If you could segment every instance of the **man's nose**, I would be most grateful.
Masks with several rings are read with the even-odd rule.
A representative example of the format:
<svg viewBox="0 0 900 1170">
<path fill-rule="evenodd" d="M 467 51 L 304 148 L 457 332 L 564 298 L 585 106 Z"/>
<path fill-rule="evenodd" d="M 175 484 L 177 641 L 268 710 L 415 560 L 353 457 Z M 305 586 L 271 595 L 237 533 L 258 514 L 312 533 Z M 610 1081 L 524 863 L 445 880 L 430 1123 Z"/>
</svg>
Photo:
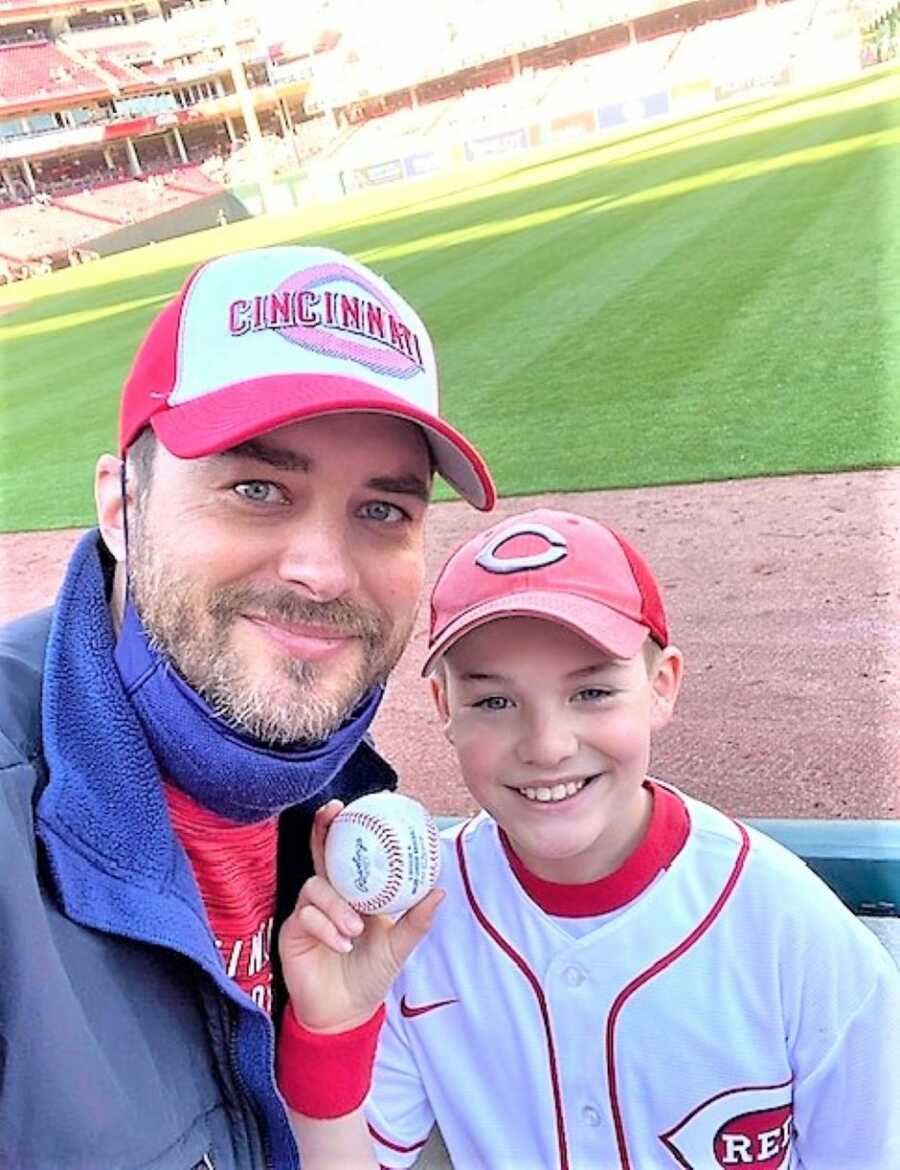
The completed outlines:
<svg viewBox="0 0 900 1170">
<path fill-rule="evenodd" d="M 301 589 L 311 599 L 319 602 L 332 601 L 352 593 L 359 587 L 359 575 L 350 532 L 342 519 L 321 514 L 308 515 L 292 527 L 289 541 L 281 552 L 278 568 L 279 576 L 284 581 Z"/>
<path fill-rule="evenodd" d="M 522 763 L 547 769 L 555 768 L 576 754 L 578 750 L 578 739 L 566 716 L 553 712 L 540 712 L 531 716 L 524 725 L 517 746 L 518 755 Z"/>
</svg>

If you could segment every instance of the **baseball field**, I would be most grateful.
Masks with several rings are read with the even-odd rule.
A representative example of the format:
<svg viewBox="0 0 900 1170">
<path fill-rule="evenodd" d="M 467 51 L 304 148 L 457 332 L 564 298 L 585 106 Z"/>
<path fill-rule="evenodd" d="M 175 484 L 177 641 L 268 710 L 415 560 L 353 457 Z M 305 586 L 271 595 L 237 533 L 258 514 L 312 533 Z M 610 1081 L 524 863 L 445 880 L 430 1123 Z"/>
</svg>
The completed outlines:
<svg viewBox="0 0 900 1170">
<path fill-rule="evenodd" d="M 487 455 L 508 511 L 520 506 L 512 497 L 579 493 L 569 503 L 619 523 L 657 563 L 696 678 L 684 695 L 694 736 L 664 748 L 660 773 L 738 813 L 896 816 L 900 744 L 896 679 L 898 573 L 897 500 L 900 418 L 900 69 L 813 91 L 775 96 L 594 140 L 512 156 L 445 177 L 377 190 L 332 206 L 240 223 L 1 289 L 0 532 L 44 536 L 1 539 L 3 612 L 18 613 L 27 602 L 50 599 L 75 530 L 92 522 L 91 474 L 97 452 L 113 448 L 120 385 L 142 331 L 197 261 L 226 250 L 284 242 L 322 243 L 350 252 L 386 276 L 418 308 L 434 334 L 443 376 L 445 412 Z M 399 673 L 382 727 L 402 766 L 421 760 L 410 727 L 432 737 L 412 666 Z M 457 503 L 437 507 L 431 535 L 434 556 L 480 523 Z M 410 779 L 444 811 L 461 811 L 465 801 L 450 776 L 447 757 L 437 756 L 431 776 Z M 702 787 L 713 771 L 722 778 L 722 791 Z M 782 785 L 774 802 L 766 777 Z M 409 659 L 422 649 L 419 629 Z"/>
</svg>

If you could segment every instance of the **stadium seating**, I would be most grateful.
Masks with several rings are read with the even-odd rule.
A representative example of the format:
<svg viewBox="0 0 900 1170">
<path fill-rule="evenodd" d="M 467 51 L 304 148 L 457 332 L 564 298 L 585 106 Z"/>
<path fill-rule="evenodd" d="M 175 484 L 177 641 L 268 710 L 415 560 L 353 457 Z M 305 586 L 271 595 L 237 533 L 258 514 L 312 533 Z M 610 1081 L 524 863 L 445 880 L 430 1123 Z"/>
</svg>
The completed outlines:
<svg viewBox="0 0 900 1170">
<path fill-rule="evenodd" d="M 286 8 L 267 32 L 262 14 L 240 17 L 240 43 L 257 96 L 262 151 L 272 175 L 301 174 L 331 191 L 341 173 L 428 153 L 405 169 L 414 174 L 467 154 L 471 157 L 688 108 L 801 77 L 832 39 L 827 14 L 846 9 L 877 19 L 898 0 L 770 0 L 739 15 L 727 15 L 749 0 L 720 0 L 704 6 L 647 5 L 646 0 L 534 0 L 518 7 L 513 21 L 504 6 L 485 5 L 483 0 L 398 0 L 393 24 L 402 35 L 386 36 L 383 13 L 365 0 L 309 0 L 301 12 Z M 0 226 L 14 233 L 14 254 L 52 252 L 236 184 L 258 182 L 258 147 L 251 147 L 226 76 L 220 15 L 212 5 L 186 5 L 171 13 L 124 0 L 128 16 L 89 5 L 75 12 L 66 0 L 45 0 L 47 10 L 59 8 L 65 31 L 59 35 L 52 20 L 10 24 L 10 44 L 0 44 L 0 103 L 9 109 L 2 132 L 11 161 L 0 182 L 2 200 L 26 200 L 35 186 L 50 206 L 18 204 L 0 219 Z M 327 46 L 319 59 L 305 58 L 299 80 L 265 64 L 294 58 L 284 45 Z M 0 0 L 0 30 L 13 13 L 31 11 L 33 0 Z M 17 162 L 25 136 L 44 144 L 26 166 Z M 404 173 L 396 166 L 358 177 L 363 184 Z M 282 137 L 284 118 L 319 112 Z M 491 138 L 527 127 L 529 135 L 492 143 Z M 140 180 L 125 176 L 138 164 L 145 174 Z M 185 152 L 193 167 L 173 165 Z"/>
<path fill-rule="evenodd" d="M 137 65 L 131 63 L 131 57 L 140 60 L 147 60 L 152 57 L 152 45 L 148 41 L 131 42 L 103 48 L 81 50 L 84 56 L 89 59 L 93 57 L 98 67 L 120 88 L 146 86 L 147 76 Z"/>
<path fill-rule="evenodd" d="M 864 27 L 871 27 L 875 25 L 892 10 L 897 8 L 897 0 L 854 0 L 854 4 Z"/>
<path fill-rule="evenodd" d="M 109 87 L 97 74 L 75 62 L 50 43 L 40 42 L 0 45 L 0 106 L 22 106 L 31 101 L 40 102 L 50 98 L 57 100 L 74 96 L 109 93 Z"/>
<path fill-rule="evenodd" d="M 198 166 L 187 166 L 147 177 L 93 187 L 75 194 L 55 197 L 55 205 L 102 222 L 120 224 L 144 219 L 178 207 L 221 190 L 220 186 L 209 179 Z"/>
<path fill-rule="evenodd" d="M 76 214 L 50 204 L 46 207 L 29 204 L 0 209 L 0 257 L 19 263 L 31 258 L 56 254 L 83 243 L 99 234 L 96 221 L 89 221 Z"/>
<path fill-rule="evenodd" d="M 733 82 L 768 72 L 775 73 L 786 68 L 809 21 L 814 0 L 788 0 L 778 6 L 761 9 L 736 17 L 706 22 L 688 33 L 670 62 L 670 74 L 675 80 L 692 78 L 705 73 L 715 83 Z"/>
<path fill-rule="evenodd" d="M 121 226 L 159 215 L 221 191 L 223 187 L 210 179 L 199 166 L 191 165 L 169 169 L 164 173 L 143 178 L 92 186 L 65 194 L 59 194 L 45 202 L 33 201 L 0 209 L 0 256 L 18 262 L 46 254 L 54 256 L 115 230 Z"/>
</svg>

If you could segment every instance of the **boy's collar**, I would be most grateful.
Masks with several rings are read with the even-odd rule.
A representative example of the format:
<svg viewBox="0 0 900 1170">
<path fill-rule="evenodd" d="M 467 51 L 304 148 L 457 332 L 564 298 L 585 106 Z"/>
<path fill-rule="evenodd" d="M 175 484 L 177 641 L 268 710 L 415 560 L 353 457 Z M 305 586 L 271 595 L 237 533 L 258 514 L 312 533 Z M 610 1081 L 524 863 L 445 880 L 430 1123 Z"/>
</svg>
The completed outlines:
<svg viewBox="0 0 900 1170">
<path fill-rule="evenodd" d="M 650 886 L 660 872 L 670 866 L 686 842 L 690 827 L 687 809 L 679 796 L 668 788 L 649 780 L 645 783 L 653 800 L 651 819 L 644 837 L 631 854 L 615 871 L 592 882 L 581 884 L 567 884 L 548 881 L 530 872 L 515 853 L 505 831 L 499 830 L 500 839 L 514 874 L 525 892 L 546 913 L 563 917 L 581 918 L 597 916 L 620 909 L 636 898 Z"/>
</svg>

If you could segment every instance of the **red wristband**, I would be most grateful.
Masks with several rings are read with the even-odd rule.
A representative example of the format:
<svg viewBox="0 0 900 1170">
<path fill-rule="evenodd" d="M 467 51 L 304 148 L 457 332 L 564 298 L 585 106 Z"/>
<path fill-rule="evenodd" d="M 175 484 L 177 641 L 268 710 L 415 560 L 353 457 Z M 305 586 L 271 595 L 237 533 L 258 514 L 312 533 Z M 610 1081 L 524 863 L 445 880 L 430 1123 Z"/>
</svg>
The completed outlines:
<svg viewBox="0 0 900 1170">
<path fill-rule="evenodd" d="M 372 1017 L 352 1030 L 338 1033 L 309 1032 L 297 1019 L 289 1002 L 283 1014 L 277 1051 L 276 1064 L 278 1086 L 290 1109 L 313 1119 L 332 1119 L 351 1113 L 361 1105 L 369 1091 L 378 1037 L 385 1015 L 383 1003 Z"/>
</svg>

